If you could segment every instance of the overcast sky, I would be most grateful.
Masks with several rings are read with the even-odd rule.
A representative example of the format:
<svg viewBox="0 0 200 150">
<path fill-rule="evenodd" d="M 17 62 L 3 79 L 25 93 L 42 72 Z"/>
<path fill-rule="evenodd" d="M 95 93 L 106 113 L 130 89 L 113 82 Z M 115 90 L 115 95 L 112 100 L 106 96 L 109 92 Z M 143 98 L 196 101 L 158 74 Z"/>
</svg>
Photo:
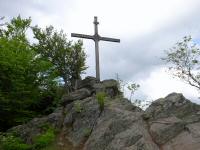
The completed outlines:
<svg viewBox="0 0 200 150">
<path fill-rule="evenodd" d="M 20 14 L 23 17 L 32 17 L 32 25 L 38 24 L 41 28 L 52 24 L 58 30 L 63 29 L 70 40 L 78 40 L 75 38 L 70 38 L 70 32 L 89 34 L 93 35 L 94 33 L 93 22 L 94 16 L 98 16 L 99 23 L 99 35 L 121 39 L 121 43 L 100 42 L 100 61 L 101 79 L 115 78 L 116 72 L 120 78 L 126 82 L 134 82 L 139 83 L 141 87 L 136 93 L 135 98 L 146 99 L 155 99 L 163 97 L 172 92 L 181 92 L 188 98 L 194 101 L 198 101 L 197 98 L 199 94 L 195 89 L 172 77 L 170 74 L 166 73 L 166 68 L 164 64 L 160 59 L 163 55 L 163 51 L 168 49 L 173 46 L 176 42 L 181 40 L 185 35 L 191 35 L 196 42 L 200 41 L 200 21 L 199 17 L 200 11 L 200 0 L 97 0 L 13 0 L 0 0 L 0 16 L 5 16 L 7 21 L 8 20 Z M 87 54 L 87 64 L 89 67 L 86 72 L 86 76 L 95 76 L 95 59 L 94 42 L 90 40 L 84 40 L 84 47 Z"/>
</svg>

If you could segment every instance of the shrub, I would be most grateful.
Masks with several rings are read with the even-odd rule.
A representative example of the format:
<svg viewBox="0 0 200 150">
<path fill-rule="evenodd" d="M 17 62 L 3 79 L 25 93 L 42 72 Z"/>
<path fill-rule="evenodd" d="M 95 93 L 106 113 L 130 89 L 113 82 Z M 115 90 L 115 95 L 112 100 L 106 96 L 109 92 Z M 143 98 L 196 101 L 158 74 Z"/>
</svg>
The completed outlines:
<svg viewBox="0 0 200 150">
<path fill-rule="evenodd" d="M 1 135 L 0 140 L 0 148 L 2 148 L 4 150 L 31 150 L 31 145 L 25 144 L 21 138 L 13 136 L 14 135 Z"/>
<path fill-rule="evenodd" d="M 100 111 L 102 112 L 104 110 L 104 106 L 106 94 L 104 92 L 100 92 L 96 94 L 96 96 L 99 106 Z"/>
<path fill-rule="evenodd" d="M 55 132 L 53 128 L 49 128 L 45 133 L 40 135 L 35 138 L 34 142 L 35 144 L 34 145 L 35 149 L 38 149 L 43 148 L 47 146 L 52 142 L 54 141 L 55 137 Z"/>
</svg>

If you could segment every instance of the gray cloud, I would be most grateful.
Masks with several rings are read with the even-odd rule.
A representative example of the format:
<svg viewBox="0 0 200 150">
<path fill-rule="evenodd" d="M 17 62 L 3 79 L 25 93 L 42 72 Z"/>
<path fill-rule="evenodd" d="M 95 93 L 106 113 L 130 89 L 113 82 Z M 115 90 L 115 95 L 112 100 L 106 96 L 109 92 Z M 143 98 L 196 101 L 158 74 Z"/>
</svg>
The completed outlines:
<svg viewBox="0 0 200 150">
<path fill-rule="evenodd" d="M 164 56 L 164 50 L 166 50 L 173 46 L 176 42 L 180 40 L 187 35 L 191 35 L 196 39 L 200 38 L 198 34 L 200 30 L 200 22 L 197 18 L 198 14 L 200 14 L 200 10 L 194 10 L 191 14 L 187 14 L 184 18 L 177 18 L 175 22 L 172 22 L 150 33 L 142 35 L 136 39 L 132 37 L 126 38 L 125 42 L 122 37 L 120 46 L 117 45 L 113 46 L 115 44 L 110 45 L 106 44 L 102 46 L 103 55 L 101 60 L 102 64 L 102 68 L 104 69 L 103 73 L 103 77 L 105 78 L 110 75 L 115 73 L 119 73 L 123 79 L 128 80 L 132 78 L 138 79 L 139 78 L 147 78 L 152 69 L 156 67 L 163 67 L 163 62 L 159 59 Z"/>
<path fill-rule="evenodd" d="M 121 29 L 124 29 L 120 27 L 123 26 L 127 34 L 121 36 L 117 33 L 115 34 L 121 37 L 114 37 L 121 39 L 121 43 L 100 42 L 100 55 L 101 71 L 102 79 L 110 78 L 114 78 L 116 73 L 118 73 L 122 79 L 126 81 L 133 80 L 137 81 L 143 79 L 147 79 L 152 71 L 156 68 L 163 68 L 163 63 L 160 59 L 163 55 L 163 50 L 169 49 L 171 47 L 179 40 L 181 40 L 183 36 L 188 35 L 192 35 L 196 41 L 199 41 L 200 37 L 198 34 L 200 33 L 200 22 L 198 18 L 200 13 L 199 4 L 187 13 L 179 16 L 179 18 L 175 18 L 166 23 L 156 27 L 151 32 L 134 35 L 134 33 L 126 31 L 126 28 L 132 28 L 133 23 L 129 26 L 128 22 L 124 23 L 119 21 L 125 19 L 121 17 L 126 17 L 133 22 L 137 22 L 132 16 L 131 13 L 131 10 L 127 11 L 125 7 L 121 11 L 126 10 L 124 11 L 130 12 L 127 16 L 119 15 L 118 21 L 121 23 L 117 24 L 115 19 L 115 31 L 117 32 L 119 27 L 119 33 L 122 33 Z M 34 0 L 30 1 L 24 0 L 0 0 L 0 16 L 4 16 L 9 19 L 16 16 L 20 13 L 23 17 L 27 17 L 31 16 L 33 20 L 33 24 L 45 25 L 49 23 L 59 28 L 64 28 L 64 31 L 68 33 L 74 32 L 76 31 L 70 31 L 68 27 L 69 23 L 64 21 L 69 16 L 76 17 L 76 13 L 73 8 L 77 0 L 61 0 L 57 1 L 53 0 Z M 87 75 L 95 75 L 94 47 L 94 43 L 91 41 L 84 40 L 84 46 L 89 56 L 87 60 L 87 64 L 91 67 L 87 70 Z M 87 10 L 94 6 L 87 6 Z M 112 35 L 102 35 L 105 36 L 112 37 L 114 33 Z M 103 31 L 104 34 L 108 32 L 110 34 L 110 31 Z M 114 22 L 108 22 L 108 24 L 112 24 Z M 100 24 L 100 28 L 104 25 Z M 82 9 L 81 12 L 85 13 Z M 103 7 L 101 11 L 104 11 Z M 111 30 L 112 26 L 109 26 Z M 82 26 L 81 22 L 79 25 Z M 70 19 L 66 21 L 71 21 Z M 106 13 L 109 15 L 109 12 Z M 103 14 L 101 17 L 103 18 Z"/>
</svg>

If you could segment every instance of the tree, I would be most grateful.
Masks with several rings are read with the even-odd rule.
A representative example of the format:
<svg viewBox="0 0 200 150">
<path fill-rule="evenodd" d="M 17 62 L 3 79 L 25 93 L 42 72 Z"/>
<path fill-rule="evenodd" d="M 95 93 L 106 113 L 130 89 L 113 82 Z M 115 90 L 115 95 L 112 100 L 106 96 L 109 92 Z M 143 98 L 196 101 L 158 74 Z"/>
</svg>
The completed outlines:
<svg viewBox="0 0 200 150">
<path fill-rule="evenodd" d="M 165 51 L 166 55 L 166 57 L 162 59 L 169 64 L 170 64 L 169 70 L 174 76 L 179 78 L 190 85 L 200 90 L 200 71 L 199 73 L 200 65 L 200 60 L 199 62 L 200 56 L 200 50 L 197 46 L 197 45 L 192 42 L 192 40 L 191 36 L 187 36 L 183 38 L 183 40 L 175 44 L 176 45 L 167 51 Z"/>
<path fill-rule="evenodd" d="M 5 130 L 11 127 L 25 122 L 38 115 L 49 113 L 53 111 L 57 104 L 59 99 L 63 93 L 63 87 L 59 85 L 58 79 L 63 78 L 69 90 L 75 83 L 75 79 L 79 79 L 81 74 L 86 69 L 85 64 L 85 60 L 86 56 L 82 48 L 82 42 L 80 41 L 73 44 L 71 41 L 67 41 L 65 34 L 62 32 L 57 32 L 53 30 L 53 27 L 49 27 L 44 31 L 37 27 L 33 27 L 34 34 L 39 43 L 35 44 L 31 44 L 27 37 L 27 30 L 31 30 L 31 18 L 23 19 L 19 16 L 7 23 L 2 27 L 0 27 L 0 117 L 0 131 Z"/>
<path fill-rule="evenodd" d="M 38 111 L 38 109 L 36 109 L 41 103 L 48 93 L 48 96 L 56 95 L 54 91 L 52 91 L 56 83 L 53 79 L 58 76 L 49 71 L 52 66 L 52 64 L 45 60 L 36 56 L 39 55 L 35 52 L 27 37 L 26 30 L 30 29 L 31 19 L 22 19 L 19 15 L 17 18 L 13 18 L 4 28 L 0 28 L 0 91 L 0 130 L 7 129 L 14 125 L 20 124 L 28 120 L 34 116 L 43 112 L 48 106 L 47 105 Z"/>
<path fill-rule="evenodd" d="M 27 29 L 30 25 L 31 20 L 27 19 L 23 20 L 19 15 L 17 18 L 12 19 L 10 23 L 7 24 L 6 29 L 1 29 L 0 42 L 0 112 L 1 116 L 0 121 L 1 126 L 0 127 L 4 126 L 8 128 L 9 127 L 25 120 L 33 114 L 27 109 L 36 95 L 33 94 L 38 91 L 36 84 L 33 84 L 36 79 L 36 76 L 32 70 L 31 72 L 31 68 L 33 68 L 33 61 L 34 53 L 31 49 L 28 41 L 26 38 L 25 33 Z"/>
<path fill-rule="evenodd" d="M 57 71 L 60 77 L 62 77 L 64 81 L 66 90 L 71 92 L 74 88 L 77 80 L 81 78 L 80 75 L 85 72 L 83 71 L 87 68 L 85 64 L 86 56 L 85 52 L 84 52 L 82 47 L 83 43 L 80 41 L 73 43 L 72 42 L 67 40 L 66 36 L 63 32 L 63 31 L 58 32 L 54 30 L 55 29 L 51 26 L 48 27 L 44 30 L 36 26 L 32 28 L 35 37 L 38 41 L 38 43 L 34 45 L 35 50 L 36 50 L 39 55 L 39 57 L 45 58 L 50 62 L 54 65 L 53 66 L 52 70 Z"/>
</svg>

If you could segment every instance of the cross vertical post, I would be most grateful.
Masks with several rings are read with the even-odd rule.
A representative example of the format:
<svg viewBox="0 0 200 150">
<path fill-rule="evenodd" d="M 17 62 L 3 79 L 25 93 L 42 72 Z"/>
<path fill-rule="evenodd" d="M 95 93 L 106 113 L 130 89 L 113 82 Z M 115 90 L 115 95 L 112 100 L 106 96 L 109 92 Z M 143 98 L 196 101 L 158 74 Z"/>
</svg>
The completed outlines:
<svg viewBox="0 0 200 150">
<path fill-rule="evenodd" d="M 93 36 L 89 35 L 82 34 L 72 33 L 71 34 L 72 37 L 76 37 L 90 39 L 94 40 L 95 44 L 95 50 L 96 66 L 96 77 L 99 82 L 100 80 L 100 72 L 99 57 L 99 42 L 100 40 L 105 41 L 116 42 L 120 42 L 120 39 L 116 39 L 112 38 L 104 37 L 99 36 L 98 31 L 98 25 L 99 23 L 96 16 L 94 18 L 94 34 Z"/>
<path fill-rule="evenodd" d="M 95 49 L 96 63 L 96 76 L 97 80 L 101 81 L 100 80 L 100 72 L 99 57 L 99 39 L 98 30 L 98 26 L 99 22 L 97 21 L 97 17 L 94 17 L 94 23 L 93 21 L 94 25 L 94 31 L 95 29 L 94 33 L 95 39 L 94 37 L 95 45 Z"/>
</svg>

